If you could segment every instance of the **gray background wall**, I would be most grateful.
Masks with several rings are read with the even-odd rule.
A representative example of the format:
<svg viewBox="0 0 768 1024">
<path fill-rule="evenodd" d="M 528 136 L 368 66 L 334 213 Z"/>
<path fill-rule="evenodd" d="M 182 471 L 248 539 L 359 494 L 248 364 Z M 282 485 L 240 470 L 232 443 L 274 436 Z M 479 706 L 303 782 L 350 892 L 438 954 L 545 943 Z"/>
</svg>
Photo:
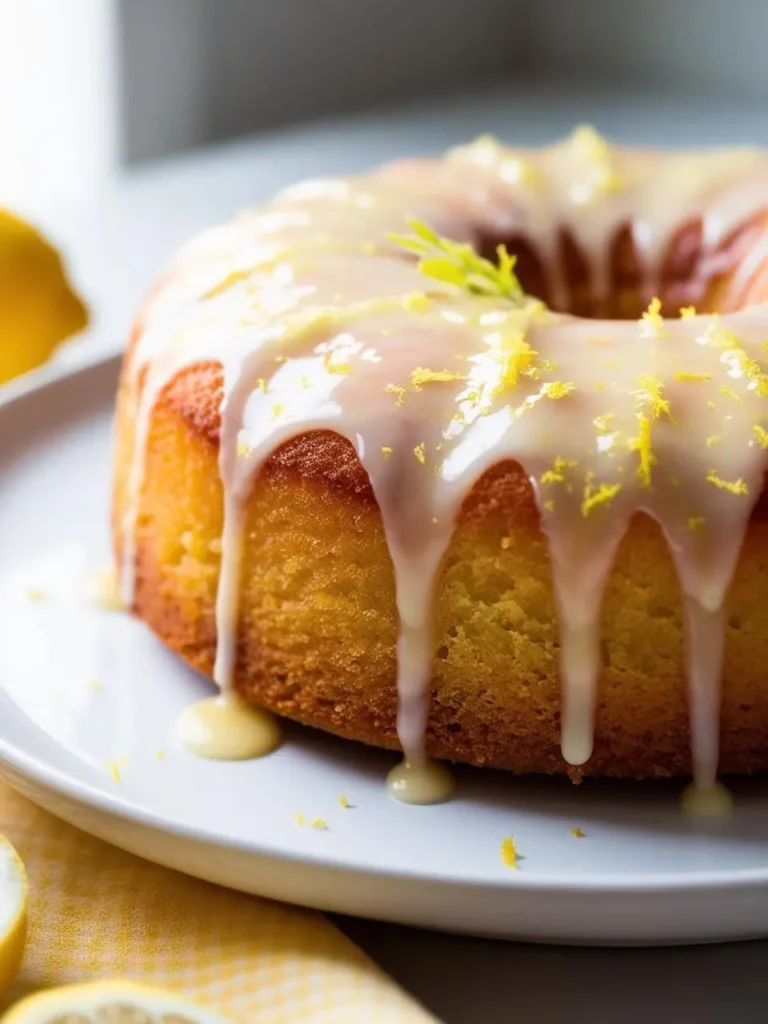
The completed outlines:
<svg viewBox="0 0 768 1024">
<path fill-rule="evenodd" d="M 523 0 L 119 0 L 119 37 L 122 98 L 125 106 L 123 152 L 128 161 L 142 160 L 191 145 L 289 122 L 349 111 L 462 88 L 471 83 L 499 80 L 513 71 L 522 54 Z"/>
<path fill-rule="evenodd" d="M 295 121 L 323 117 L 504 80 L 538 84 L 549 79 L 569 83 L 601 83 L 603 87 L 754 98 L 768 97 L 768 0 L 117 0 L 120 82 L 123 107 L 122 152 L 128 162 L 144 160 L 198 144 Z"/>
</svg>

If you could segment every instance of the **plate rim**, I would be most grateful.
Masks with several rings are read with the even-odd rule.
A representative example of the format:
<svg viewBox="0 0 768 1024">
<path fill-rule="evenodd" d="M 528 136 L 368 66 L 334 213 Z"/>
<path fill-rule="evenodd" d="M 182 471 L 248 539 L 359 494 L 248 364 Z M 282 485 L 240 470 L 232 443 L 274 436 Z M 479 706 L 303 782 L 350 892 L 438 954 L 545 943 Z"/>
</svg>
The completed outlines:
<svg viewBox="0 0 768 1024">
<path fill-rule="evenodd" d="M 672 893 L 735 892 L 768 885 L 768 867 L 714 870 L 685 874 L 670 872 L 631 875 L 603 873 L 598 883 L 592 877 L 549 872 L 544 877 L 532 869 L 509 873 L 509 878 L 424 874 L 412 869 L 374 866 L 344 860 L 322 851 L 287 849 L 262 838 L 255 840 L 225 835 L 169 816 L 100 788 L 30 753 L 7 738 L 0 724 L 0 763 L 7 765 L 35 784 L 100 813 L 123 819 L 133 825 L 171 834 L 178 839 L 201 842 L 213 847 L 281 861 L 296 868 L 321 869 L 351 873 L 361 878 L 414 882 L 424 881 L 483 892 L 518 890 L 555 895 L 566 893 L 635 896 Z M 115 371 L 124 356 L 122 352 L 102 352 L 85 359 L 75 366 L 52 363 L 33 370 L 0 388 L 0 411 L 71 379 L 114 366 Z"/>
</svg>

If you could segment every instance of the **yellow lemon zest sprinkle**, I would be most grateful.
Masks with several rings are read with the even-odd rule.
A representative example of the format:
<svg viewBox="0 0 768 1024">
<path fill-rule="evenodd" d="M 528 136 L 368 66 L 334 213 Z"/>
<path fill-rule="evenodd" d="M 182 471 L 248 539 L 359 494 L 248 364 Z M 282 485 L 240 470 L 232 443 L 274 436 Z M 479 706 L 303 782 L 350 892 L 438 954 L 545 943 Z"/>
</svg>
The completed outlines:
<svg viewBox="0 0 768 1024">
<path fill-rule="evenodd" d="M 262 393 L 266 393 L 268 389 L 268 384 L 265 378 L 259 378 L 257 382 L 257 389 L 261 391 Z"/>
<path fill-rule="evenodd" d="M 343 793 L 338 798 L 338 802 L 341 807 L 345 809 L 350 809 L 352 806 L 347 797 Z"/>
<path fill-rule="evenodd" d="M 498 365 L 498 383 L 493 392 L 494 397 L 508 390 L 515 390 L 519 385 L 520 376 L 531 369 L 536 353 L 525 340 L 524 334 L 520 332 L 508 337 L 503 338 L 492 354 Z"/>
<path fill-rule="evenodd" d="M 638 452 L 639 458 L 639 464 L 637 470 L 637 475 L 644 487 L 651 487 L 651 470 L 656 461 L 652 451 L 651 428 L 651 419 L 641 414 L 638 418 L 639 426 L 639 434 L 629 442 L 630 450 Z"/>
<path fill-rule="evenodd" d="M 420 442 L 414 449 L 414 454 L 419 462 L 424 465 L 426 461 L 426 446 L 424 442 Z"/>
<path fill-rule="evenodd" d="M 46 601 L 48 598 L 46 591 L 42 588 L 35 586 L 29 586 L 26 591 L 26 595 L 29 600 L 39 602 Z"/>
<path fill-rule="evenodd" d="M 610 484 L 602 483 L 596 489 L 590 482 L 585 486 L 584 493 L 584 498 L 581 504 L 581 513 L 585 518 L 595 507 L 610 503 L 613 498 L 621 489 L 621 484 Z"/>
<path fill-rule="evenodd" d="M 284 405 L 280 403 L 275 403 L 272 408 L 272 419 L 278 419 L 283 413 L 285 409 Z"/>
<path fill-rule="evenodd" d="M 313 819 L 310 823 L 310 827 L 317 830 L 327 830 L 328 826 L 326 820 L 322 818 L 318 817 Z"/>
<path fill-rule="evenodd" d="M 503 839 L 501 845 L 500 854 L 502 862 L 506 867 L 514 870 L 518 870 L 518 854 L 515 842 L 513 837 L 510 836 Z"/>
<path fill-rule="evenodd" d="M 683 371 L 679 371 L 675 376 L 678 381 L 695 383 L 708 381 L 712 379 L 712 375 L 707 373 L 695 373 Z"/>
<path fill-rule="evenodd" d="M 706 521 L 703 516 L 690 516 L 687 520 L 687 527 L 692 532 L 698 532 L 704 525 Z"/>
<path fill-rule="evenodd" d="M 761 397 L 768 397 L 768 375 L 763 370 L 760 364 L 754 359 L 751 360 L 747 359 L 743 364 L 745 372 L 750 382 L 750 389 L 755 391 Z"/>
<path fill-rule="evenodd" d="M 722 442 L 722 435 L 712 435 L 707 437 L 705 442 L 707 447 L 716 446 Z"/>
<path fill-rule="evenodd" d="M 576 385 L 571 382 L 564 382 L 557 381 L 544 384 L 542 390 L 546 397 L 556 400 L 561 399 L 572 393 L 576 389 Z"/>
<path fill-rule="evenodd" d="M 739 496 L 748 494 L 748 486 L 740 477 L 735 481 L 727 481 L 718 476 L 715 470 L 711 470 L 705 479 L 719 489 L 727 491 L 734 495 Z"/>
<path fill-rule="evenodd" d="M 431 300 L 424 292 L 414 292 L 404 296 L 402 302 L 403 307 L 410 312 L 421 312 L 427 310 L 431 305 Z"/>
<path fill-rule="evenodd" d="M 385 386 L 384 390 L 385 392 L 396 396 L 396 403 L 399 407 L 403 405 L 405 397 L 405 388 L 391 383 Z"/>
<path fill-rule="evenodd" d="M 661 313 L 662 306 L 661 301 L 658 297 L 654 297 L 651 301 L 647 310 L 641 315 L 642 332 L 644 336 L 661 338 L 666 336 L 666 331 Z"/>
<path fill-rule="evenodd" d="M 496 251 L 498 260 L 496 264 L 478 254 L 470 244 L 457 242 L 440 236 L 424 222 L 412 218 L 406 221 L 414 234 L 407 236 L 389 233 L 388 238 L 419 257 L 418 268 L 426 277 L 467 290 L 472 294 L 500 296 L 521 303 L 525 295 L 514 272 L 516 257 L 510 255 L 504 245 L 499 245 Z"/>
<path fill-rule="evenodd" d="M 553 499 L 549 499 L 543 503 L 544 509 L 548 511 L 554 511 L 555 507 L 555 502 Z"/>
<path fill-rule="evenodd" d="M 611 424 L 616 415 L 612 411 L 598 416 L 593 419 L 593 424 L 598 431 L 605 432 L 610 432 L 612 428 Z"/>
<path fill-rule="evenodd" d="M 352 372 L 352 367 L 350 363 L 334 362 L 332 358 L 332 353 L 325 353 L 323 360 L 323 366 L 328 374 L 347 375 Z"/>
<path fill-rule="evenodd" d="M 306 824 L 306 816 L 301 812 L 295 813 L 294 819 L 295 823 L 300 827 L 304 827 Z"/>
<path fill-rule="evenodd" d="M 166 757 L 166 751 L 161 748 L 156 750 L 155 754 L 155 758 L 159 760 L 164 760 Z"/>
<path fill-rule="evenodd" d="M 688 319 L 692 318 L 696 316 L 696 310 L 694 306 L 690 305 L 691 306 L 681 307 L 679 313 L 681 319 Z"/>
<path fill-rule="evenodd" d="M 393 450 L 391 446 L 386 445 L 382 445 L 380 450 L 383 457 L 388 459 L 392 454 Z"/>
<path fill-rule="evenodd" d="M 571 829 L 571 835 L 576 838 L 586 838 L 586 833 L 579 827 L 575 827 Z"/>
<path fill-rule="evenodd" d="M 129 763 L 126 758 L 119 758 L 107 762 L 105 767 L 115 783 L 119 784 L 122 783 L 122 771 Z"/>
<path fill-rule="evenodd" d="M 573 460 L 569 460 L 561 456 L 557 456 L 554 461 L 552 468 L 544 472 L 541 477 L 540 482 L 544 485 L 565 482 L 565 471 L 570 468 L 574 468 L 578 463 Z"/>
<path fill-rule="evenodd" d="M 768 449 L 768 432 L 761 425 L 754 425 L 753 430 L 761 448 Z"/>
<path fill-rule="evenodd" d="M 705 339 L 707 343 L 718 349 L 741 349 L 741 341 L 735 333 L 723 327 L 720 323 L 718 315 L 715 314 L 706 332 Z"/>
<path fill-rule="evenodd" d="M 237 453 L 239 457 L 243 458 L 247 458 L 250 454 L 252 450 L 250 444 L 246 440 L 241 438 L 237 442 Z"/>
<path fill-rule="evenodd" d="M 443 382 L 460 380 L 464 379 L 462 374 L 453 372 L 446 369 L 436 371 L 421 367 L 417 367 L 411 374 L 411 383 L 415 390 L 421 390 L 423 385 L 427 383 Z"/>
<path fill-rule="evenodd" d="M 719 392 L 724 395 L 731 398 L 739 403 L 743 403 L 742 397 L 732 389 L 726 386 L 722 386 L 719 388 Z"/>
<path fill-rule="evenodd" d="M 104 688 L 103 684 L 97 680 L 93 680 L 87 684 L 87 688 L 92 692 L 103 692 Z"/>
<path fill-rule="evenodd" d="M 648 405 L 653 413 L 653 418 L 658 419 L 665 415 L 672 422 L 672 418 L 669 401 L 662 397 L 665 386 L 659 377 L 653 374 L 640 374 L 637 379 L 638 387 L 632 394 L 636 397 L 641 405 Z"/>
</svg>

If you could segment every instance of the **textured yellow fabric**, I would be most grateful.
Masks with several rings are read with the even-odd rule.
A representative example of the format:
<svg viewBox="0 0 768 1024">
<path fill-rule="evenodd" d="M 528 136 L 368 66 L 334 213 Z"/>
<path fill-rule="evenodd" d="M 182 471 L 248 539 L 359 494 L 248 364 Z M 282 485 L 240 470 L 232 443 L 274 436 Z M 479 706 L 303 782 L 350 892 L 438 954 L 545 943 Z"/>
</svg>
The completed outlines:
<svg viewBox="0 0 768 1024">
<path fill-rule="evenodd" d="M 413 1001 L 321 915 L 225 890 L 149 863 L 91 837 L 49 815 L 0 782 L 0 830 L 14 844 L 26 866 L 30 885 L 29 940 L 20 975 L 5 1003 L 47 986 L 106 978 L 124 978 L 175 989 L 215 1009 L 238 1024 L 432 1024 L 436 1020 Z"/>
</svg>

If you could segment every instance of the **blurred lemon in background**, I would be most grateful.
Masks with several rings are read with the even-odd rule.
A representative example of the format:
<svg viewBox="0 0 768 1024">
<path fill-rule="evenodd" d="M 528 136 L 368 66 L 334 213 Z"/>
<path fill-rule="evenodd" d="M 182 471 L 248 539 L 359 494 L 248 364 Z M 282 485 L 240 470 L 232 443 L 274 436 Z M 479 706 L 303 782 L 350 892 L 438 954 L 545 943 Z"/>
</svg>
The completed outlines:
<svg viewBox="0 0 768 1024">
<path fill-rule="evenodd" d="M 84 327 L 88 320 L 86 308 L 69 284 L 61 258 L 57 251 L 37 230 L 17 216 L 0 207 L 0 384 L 40 365 L 49 358 L 58 344 Z"/>
</svg>

